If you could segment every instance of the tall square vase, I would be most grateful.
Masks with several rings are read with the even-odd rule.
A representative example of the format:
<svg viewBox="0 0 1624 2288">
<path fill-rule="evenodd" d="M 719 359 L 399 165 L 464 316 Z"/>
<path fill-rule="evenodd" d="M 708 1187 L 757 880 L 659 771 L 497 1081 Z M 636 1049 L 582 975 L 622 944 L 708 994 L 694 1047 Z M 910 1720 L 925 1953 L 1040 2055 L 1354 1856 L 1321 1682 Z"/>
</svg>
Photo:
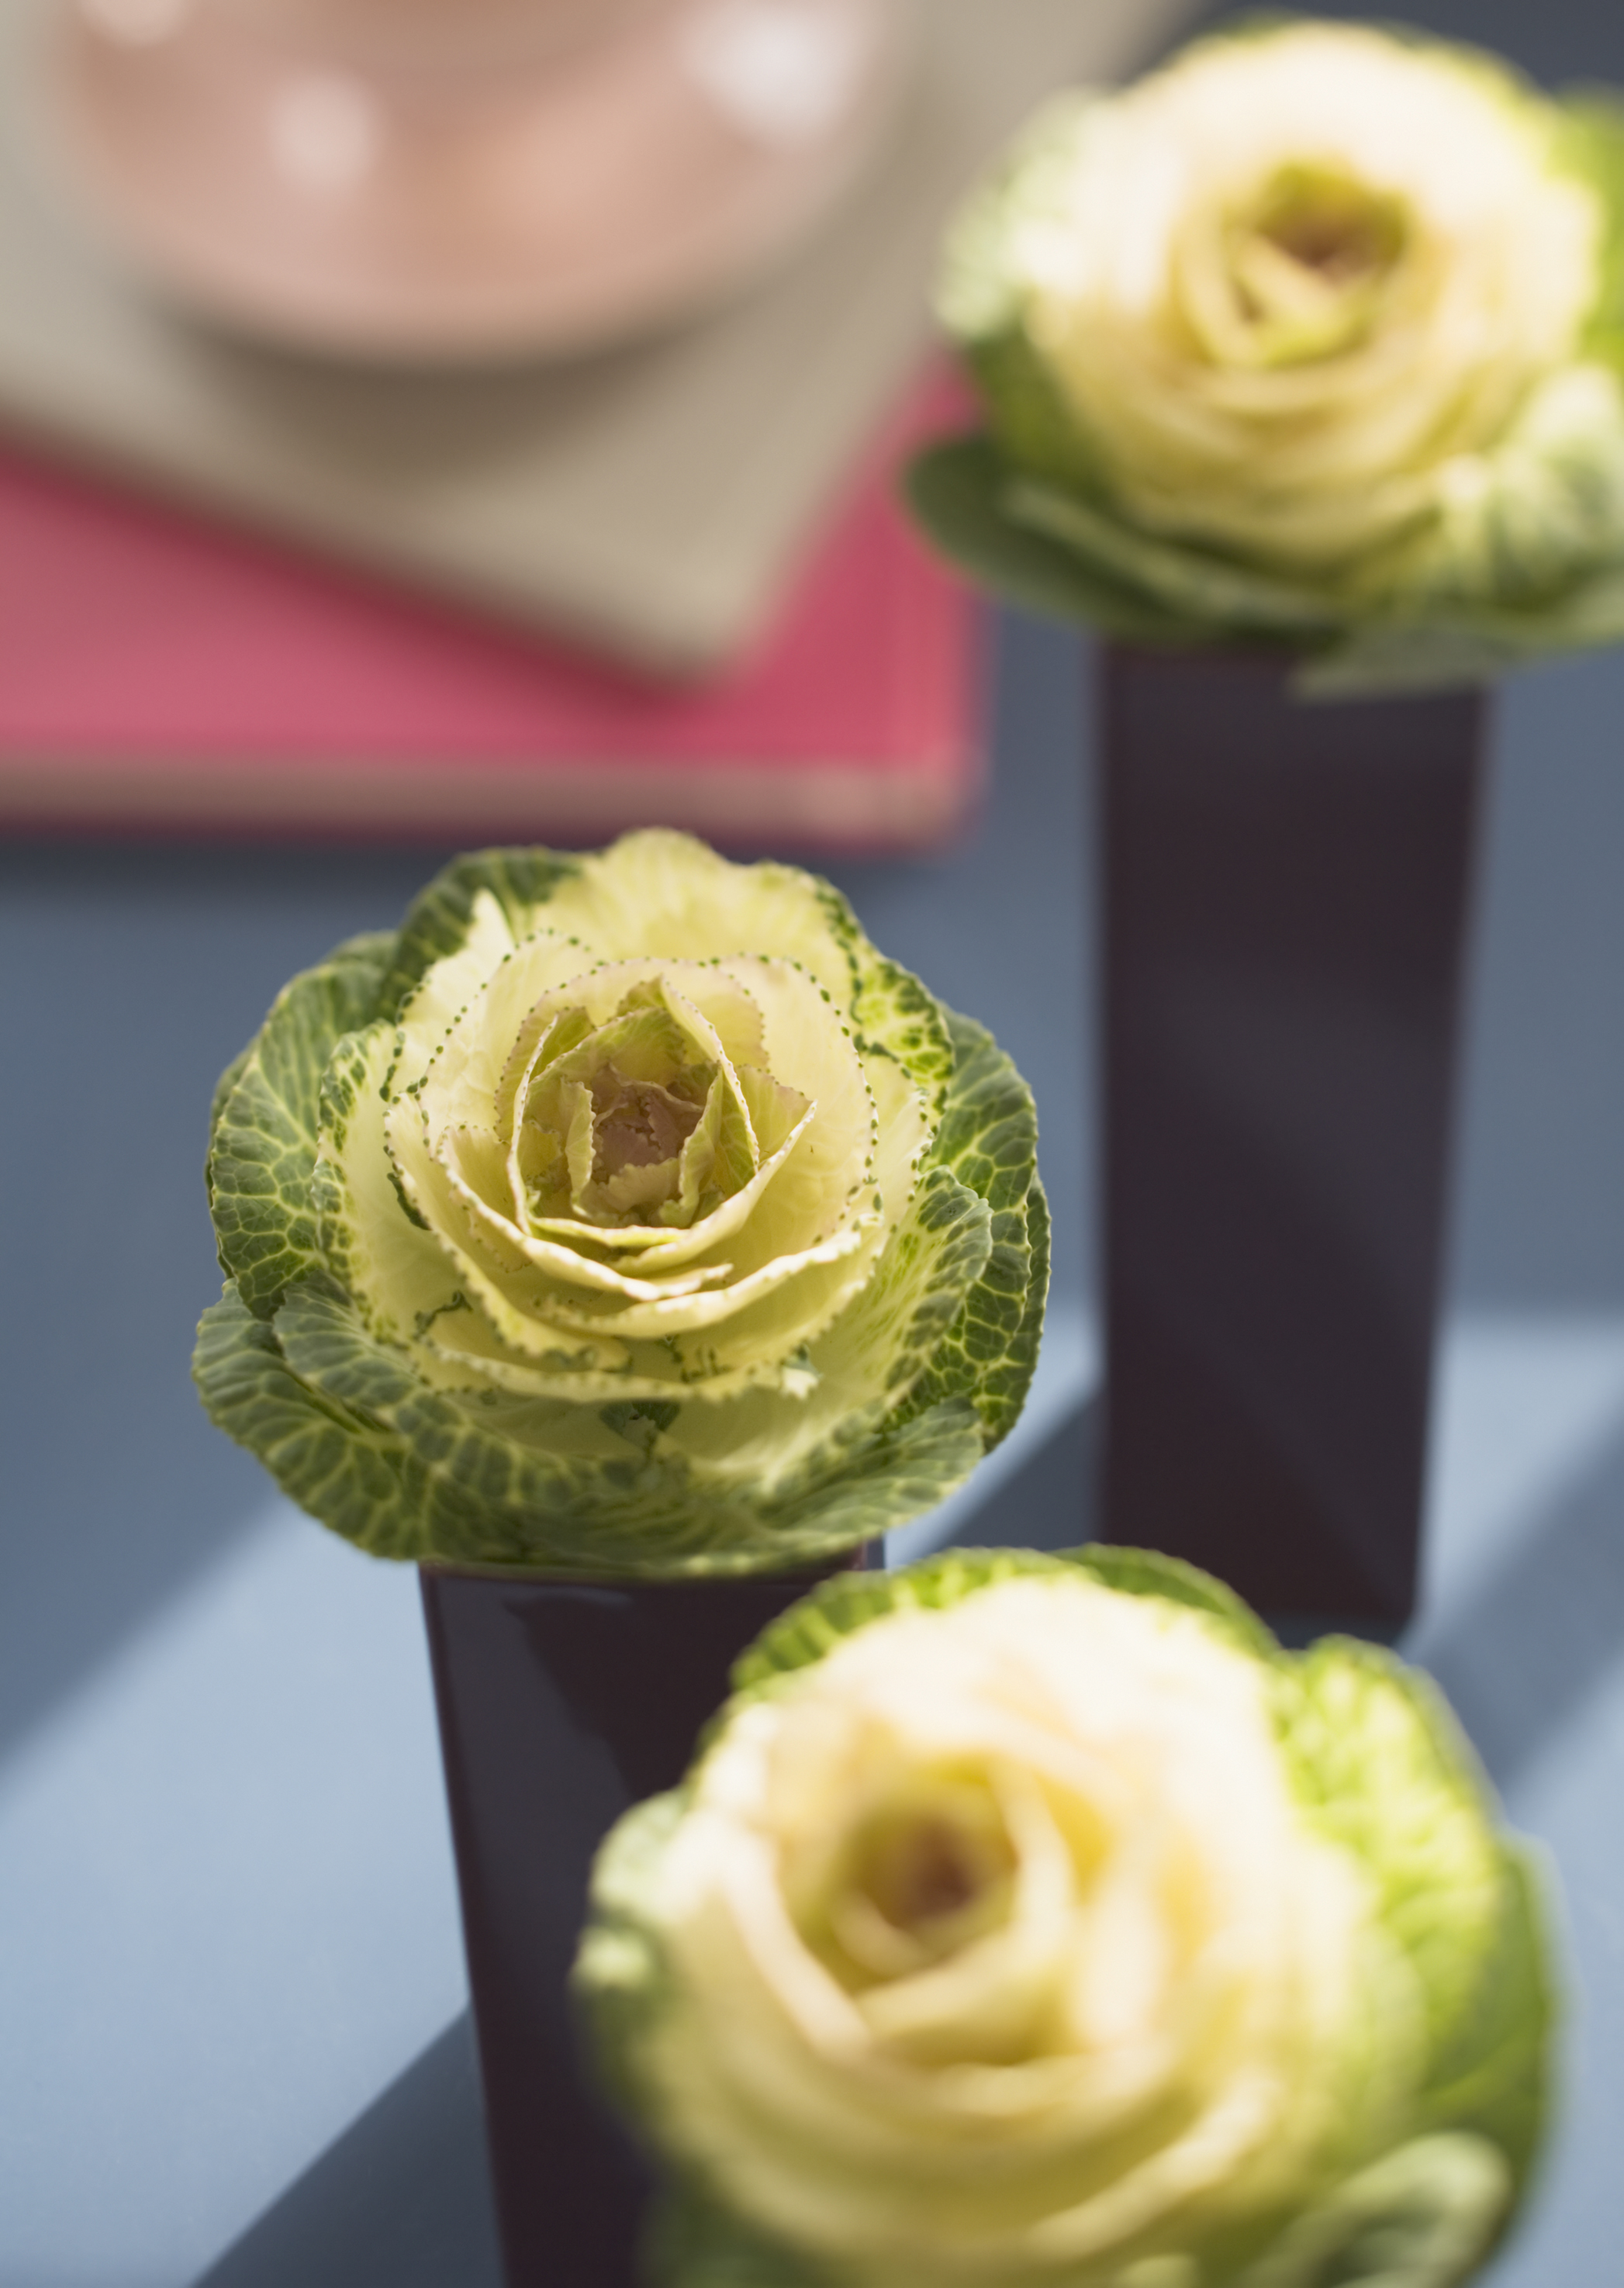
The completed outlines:
<svg viewBox="0 0 1624 2288">
<path fill-rule="evenodd" d="M 448 1794 L 501 2238 L 509 2288 L 635 2288 L 637 2247 L 649 2188 L 642 2160 L 601 2100 L 580 2049 L 568 1982 L 585 1912 L 591 1860 L 608 1830 L 629 1806 L 681 1780 L 702 1727 L 727 1696 L 730 1666 L 762 1628 L 813 1585 L 812 1577 L 674 1582 L 593 1583 L 424 1567 L 422 1585 Z"/>
<path fill-rule="evenodd" d="M 1445 1251 L 1463 968 L 1488 706 L 1479 693 L 1315 703 L 1293 696 L 1281 659 L 1239 652 L 1175 654 L 1122 646 L 1104 651 L 1100 695 L 1105 1392 L 1103 1514 L 1107 1538 L 1171 1551 L 1217 1573 L 1262 1609 L 1391 1629 L 1409 1617 L 1417 1594 L 1434 1344 Z"/>
</svg>

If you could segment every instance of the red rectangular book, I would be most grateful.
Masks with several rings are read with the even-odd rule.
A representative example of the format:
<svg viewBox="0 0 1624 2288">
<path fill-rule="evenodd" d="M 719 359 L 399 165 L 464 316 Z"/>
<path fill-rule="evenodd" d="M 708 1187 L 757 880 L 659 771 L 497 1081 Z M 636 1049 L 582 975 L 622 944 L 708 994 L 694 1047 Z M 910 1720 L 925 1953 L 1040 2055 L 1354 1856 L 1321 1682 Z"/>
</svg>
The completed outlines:
<svg viewBox="0 0 1624 2288">
<path fill-rule="evenodd" d="M 824 531 L 768 634 L 741 660 L 702 682 L 669 685 L 413 597 L 34 461 L 0 454 L 0 825 L 18 828 L 461 840 L 599 838 L 633 823 L 683 825 L 722 843 L 872 851 L 925 847 L 950 837 L 973 808 L 983 778 L 974 600 L 915 538 L 895 498 L 895 469 L 908 447 L 956 416 L 952 387 L 932 378 L 892 424 Z"/>
</svg>

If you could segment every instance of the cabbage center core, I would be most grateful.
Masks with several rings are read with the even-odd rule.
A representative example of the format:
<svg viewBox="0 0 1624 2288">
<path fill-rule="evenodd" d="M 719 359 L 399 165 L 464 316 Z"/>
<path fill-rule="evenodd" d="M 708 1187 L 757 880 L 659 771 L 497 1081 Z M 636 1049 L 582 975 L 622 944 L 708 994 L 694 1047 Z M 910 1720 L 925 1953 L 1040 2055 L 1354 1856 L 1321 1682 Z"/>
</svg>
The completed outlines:
<svg viewBox="0 0 1624 2288">
<path fill-rule="evenodd" d="M 583 1007 L 566 1007 L 552 1015 L 541 1036 L 524 1088 L 516 1141 L 527 1208 L 532 1219 L 574 1219 L 591 1231 L 652 1223 L 670 1229 L 689 1228 L 747 1180 L 759 1156 L 749 1149 L 743 1108 L 733 1100 L 717 1061 L 702 1054 L 693 1036 L 665 1006 L 655 987 L 630 991 L 609 1021 L 595 1027 Z"/>
<path fill-rule="evenodd" d="M 1346 354 L 1368 339 L 1384 294 L 1406 250 L 1410 233 L 1404 203 L 1341 169 L 1294 163 L 1278 169 L 1230 226 L 1227 266 L 1243 361 L 1268 367 L 1308 363 Z"/>
<path fill-rule="evenodd" d="M 827 1858 L 816 1851 L 813 1868 L 788 1870 L 790 1895 L 801 1894 L 796 1919 L 804 1939 L 851 1993 L 860 1992 L 943 1963 L 1009 1919 L 1018 1855 L 994 1788 L 986 1776 L 939 1775 L 921 1777 L 860 1815 Z"/>
<path fill-rule="evenodd" d="M 661 1084 L 628 1078 L 611 1062 L 595 1075 L 590 1087 L 596 1124 L 592 1180 L 604 1183 L 629 1167 L 669 1167 L 671 1182 L 664 1196 L 669 1198 L 675 1188 L 676 1157 L 701 1119 L 701 1103 L 682 1098 Z"/>
</svg>

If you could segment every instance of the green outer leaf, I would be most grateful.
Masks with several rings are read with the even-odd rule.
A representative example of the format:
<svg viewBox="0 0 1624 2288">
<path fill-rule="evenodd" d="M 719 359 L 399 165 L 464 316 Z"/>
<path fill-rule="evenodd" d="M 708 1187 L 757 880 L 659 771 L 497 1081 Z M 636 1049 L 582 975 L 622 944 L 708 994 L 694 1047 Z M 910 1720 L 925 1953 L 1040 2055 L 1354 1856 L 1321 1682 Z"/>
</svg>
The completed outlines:
<svg viewBox="0 0 1624 2288">
<path fill-rule="evenodd" d="M 529 934 L 536 926 L 538 912 L 549 901 L 557 885 L 578 874 L 580 862 L 570 855 L 538 846 L 489 849 L 457 857 L 421 892 L 406 915 L 374 1013 L 393 1016 L 434 962 L 459 950 L 464 941 L 477 894 L 487 890 L 502 908 L 517 939 Z"/>
<path fill-rule="evenodd" d="M 905 477 L 906 502 L 928 540 L 970 577 L 1032 610 L 1069 622 L 1085 622 L 1114 637 L 1176 646 L 1214 640 L 1211 628 L 1173 615 L 1152 598 L 1125 586 L 1051 538 L 1013 521 L 1003 504 L 1010 472 L 989 437 L 974 434 L 937 445 L 914 459 Z"/>
<path fill-rule="evenodd" d="M 1549 657 L 1606 647 L 1624 640 L 1624 567 L 1604 568 L 1552 600 L 1519 608 L 1454 604 L 1425 616 L 1392 613 L 1351 627 L 1335 645 L 1308 657 L 1293 679 L 1304 696 L 1336 697 L 1402 690 L 1436 689 L 1483 682 Z"/>
<path fill-rule="evenodd" d="M 235 1055 L 217 1081 L 211 1099 L 204 1164 L 205 1190 L 210 1203 L 211 1219 L 215 1176 L 214 1165 L 215 1142 L 224 1108 L 252 1057 L 256 1042 L 250 1041 Z M 223 1275 L 231 1276 L 217 1230 L 216 1236 L 216 1259 Z"/>
<path fill-rule="evenodd" d="M 1598 195 L 1605 218 L 1599 296 L 1584 338 L 1584 348 L 1624 371 L 1624 96 L 1611 89 L 1577 89 L 1561 101 L 1562 127 L 1558 147 L 1560 159 Z"/>
<path fill-rule="evenodd" d="M 990 1258 L 969 1291 L 956 1318 L 934 1347 L 929 1367 L 907 1405 L 910 1415 L 952 1398 L 969 1398 L 980 1415 L 989 1450 L 1006 1435 L 1021 1411 L 1035 1368 L 1049 1277 L 1049 1219 L 1046 1200 L 1036 1175 L 1037 1119 L 1030 1090 L 989 1033 L 973 1021 L 947 1013 L 956 1061 L 953 1087 L 932 1152 L 937 1161 L 986 1201 L 992 1212 Z"/>
<path fill-rule="evenodd" d="M 1016 322 L 1001 334 L 968 343 L 965 352 L 991 435 L 1005 470 L 1016 469 L 1064 489 L 1097 496 L 1103 489 L 1104 477 L 1099 456 L 1058 385 L 1051 369 L 1034 346 L 1023 323 Z"/>
<path fill-rule="evenodd" d="M 659 1945 L 642 1912 L 642 1902 L 686 1805 L 686 1787 L 654 1796 L 635 1806 L 618 1821 L 598 1849 L 592 1871 L 593 1915 L 583 1933 L 571 1982 L 578 2002 L 590 2013 L 598 2042 L 593 2059 L 599 2084 L 629 2111 L 635 2111 L 640 2088 L 635 2063 L 638 2034 L 649 2012 L 661 2007 L 665 1990 L 665 1970 Z"/>
<path fill-rule="evenodd" d="M 1243 1648 L 1261 1659 L 1271 1662 L 1286 1658 L 1277 1640 L 1249 1607 L 1224 1583 L 1187 1561 L 1161 1553 L 1110 1545 L 1092 1544 L 1076 1553 L 1076 1561 L 1105 1586 L 1134 1595 L 1156 1597 L 1203 1613 Z"/>
<path fill-rule="evenodd" d="M 735 1693 L 754 1693 L 778 1678 L 820 1661 L 841 1639 L 899 1609 L 947 1609 L 995 1582 L 1035 1575 L 1083 1572 L 1104 1585 L 1128 1594 L 1161 1599 L 1204 1614 L 1246 1650 L 1264 1659 L 1285 1659 L 1276 1640 L 1246 1605 L 1221 1582 L 1183 1561 L 1155 1553 L 1092 1543 L 1070 1552 L 1045 1553 L 1018 1549 L 952 1548 L 894 1572 L 840 1575 L 820 1584 L 766 1628 L 734 1666 L 732 1680 Z"/>
<path fill-rule="evenodd" d="M 257 1038 L 227 1071 L 217 1091 L 206 1172 L 219 1259 L 250 1310 L 269 1318 L 290 1284 L 321 1265 L 309 1191 L 317 1153 L 321 1078 L 337 1038 L 372 1016 L 393 941 L 384 934 L 347 940 L 320 965 L 295 978 L 281 993 Z"/>
<path fill-rule="evenodd" d="M 209 1160 L 211 1161 L 215 1133 L 219 1124 L 225 1106 L 253 1055 L 257 1039 L 257 1035 L 234 1056 L 216 1083 L 211 1100 L 209 1124 Z M 206 1160 L 206 1180 L 212 1185 L 211 1167 Z"/>
<path fill-rule="evenodd" d="M 649 1577 L 775 1570 L 835 1555 L 934 1505 L 967 1476 L 983 1450 L 979 1426 L 968 1405 L 949 1403 L 901 1424 L 877 1410 L 844 1423 L 839 1434 L 777 1487 L 722 1481 L 691 1466 L 658 1425 L 642 1417 L 636 1439 L 617 1438 L 598 1410 L 433 1390 L 420 1382 L 403 1356 L 369 1336 L 341 1291 L 310 1283 L 289 1293 L 274 1328 L 289 1363 L 314 1396 L 363 1411 L 399 1437 L 418 1466 L 400 1493 L 413 1513 L 389 1531 L 404 1553 L 435 1553 L 458 1561 Z M 985 1259 L 985 1236 L 960 1210 L 942 1244 L 939 1287 L 928 1292 L 916 1320 L 939 1326 L 958 1307 L 963 1279 L 954 1273 Z M 940 1186 L 986 1212 L 942 1171 Z"/>
<path fill-rule="evenodd" d="M 764 1506 L 764 1518 L 772 1530 L 774 1550 L 794 1549 L 809 1558 L 834 1555 L 877 1538 L 937 1506 L 968 1479 L 986 1451 L 980 1425 L 972 1409 L 962 1402 L 947 1402 L 905 1421 L 890 1420 L 854 1451 L 849 1475 L 830 1464 L 822 1478 Z"/>
<path fill-rule="evenodd" d="M 1040 1353 L 1052 1267 L 1052 1220 L 1045 1190 L 1035 1170 L 1026 1204 L 1026 1241 L 1031 1266 L 1030 1280 L 1022 1319 L 1009 1345 L 1008 1358 L 1011 1373 L 1020 1374 L 1017 1410 L 1024 1410 Z M 999 1437 L 1013 1427 L 1015 1415 L 1007 1410 L 1014 1392 L 1010 1382 L 988 1374 L 984 1382 L 989 1397 L 1002 1396 L 1005 1410 L 1002 1431 L 995 1419 L 990 1426 Z"/>
<path fill-rule="evenodd" d="M 1103 527 L 1097 503 L 1087 503 L 1072 526 L 1075 549 L 1015 520 L 1009 507 L 1011 473 L 987 436 L 974 436 L 935 447 L 915 461 L 906 479 L 908 503 L 928 539 L 970 576 L 1023 606 L 1054 617 L 1089 624 L 1108 638 L 1176 648 L 1257 644 L 1265 640 L 1298 655 L 1293 686 L 1304 696 L 1328 698 L 1450 688 L 1482 683 L 1545 658 L 1624 642 L 1624 568 L 1604 568 L 1551 600 L 1519 608 L 1451 605 L 1430 611 L 1338 616 L 1328 599 L 1316 629 L 1304 626 L 1292 640 L 1286 630 L 1219 616 L 1203 621 L 1125 584 L 1126 551 L 1108 561 L 1081 553 L 1083 518 Z M 1188 557 L 1188 592 L 1193 594 L 1217 560 L 1158 541 L 1160 555 Z"/>
<path fill-rule="evenodd" d="M 402 1359 L 368 1334 L 340 1290 L 313 1280 L 292 1289 L 269 1327 L 250 1315 L 233 1287 L 203 1319 L 193 1367 L 207 1410 L 220 1427 L 260 1456 L 286 1493 L 334 1529 L 376 1554 L 614 1577 L 717 1576 L 782 1569 L 834 1556 L 931 1507 L 963 1482 L 984 1450 L 978 1422 L 967 1404 L 943 1404 L 904 1424 L 872 1423 L 776 1495 L 764 1499 L 747 1487 L 725 1493 L 663 1451 L 657 1434 L 646 1446 L 604 1434 L 605 1452 L 569 1455 L 536 1442 L 565 1409 L 541 1410 L 428 1389 Z"/>
<path fill-rule="evenodd" d="M 1436 2059 L 1420 2104 L 1426 2126 L 1469 2128 L 1490 2139 L 1506 2153 L 1514 2172 L 1513 2209 L 1525 2189 L 1537 2163 L 1553 2096 L 1553 2036 L 1559 2025 L 1561 2001 L 1547 1934 L 1551 1926 L 1545 1865 L 1533 1849 L 1516 1838 L 1501 1838 L 1502 1904 L 1493 1947 L 1485 1958 L 1469 2005 L 1461 2013 Z"/>
<path fill-rule="evenodd" d="M 1256 2262 L 1241 2270 L 1236 2288 L 1451 2288 L 1479 2269 L 1501 2230 L 1509 2191 L 1504 2157 L 1489 2142 L 1469 2133 L 1451 2132 L 1394 2143 L 1369 2164 L 1331 2186 L 1323 2197 L 1282 2219 L 1282 2228 Z"/>
<path fill-rule="evenodd" d="M 1296 644 L 1323 636 L 1345 622 L 1348 610 L 1306 582 L 1271 576 L 1234 559 L 1144 533 L 1116 514 L 1105 502 L 1018 474 L 1007 481 L 1002 504 L 1010 520 L 1056 542 L 1095 572 L 1155 601 L 1172 616 L 1193 624 Z"/>
<path fill-rule="evenodd" d="M 950 1012 L 945 1013 L 955 1057 L 952 1091 L 933 1147 L 932 1158 L 986 1199 L 995 1217 L 1020 1209 L 1027 1199 L 1036 1166 L 1037 1118 L 1030 1089 L 988 1031 L 975 1021 Z"/>
<path fill-rule="evenodd" d="M 954 1548 L 894 1572 L 840 1575 L 820 1584 L 764 1631 L 736 1663 L 730 1677 L 734 1694 L 753 1695 L 795 1671 L 816 1664 L 838 1641 L 893 1612 L 905 1609 L 947 1609 L 995 1582 L 1034 1575 L 1072 1573 L 1085 1553 L 1054 1554 L 1016 1549 L 976 1550 Z"/>
<path fill-rule="evenodd" d="M 983 1451 L 979 1426 L 967 1404 L 945 1404 L 904 1424 L 864 1423 L 791 1483 L 765 1499 L 751 1486 L 721 1490 L 669 1454 L 660 1437 L 633 1443 L 604 1428 L 597 1450 L 563 1452 L 543 1442 L 570 1416 L 576 1438 L 598 1422 L 593 1409 L 539 1408 L 428 1389 L 402 1356 L 369 1336 L 340 1289 L 319 1277 L 290 1290 L 270 1328 L 251 1317 L 231 1287 L 202 1324 L 194 1369 L 206 1408 L 218 1426 L 259 1455 L 286 1492 L 328 1525 L 376 1554 L 616 1577 L 723 1576 L 790 1569 L 835 1556 L 932 1506 L 962 1482 Z"/>
<path fill-rule="evenodd" d="M 272 1329 L 250 1311 L 229 1283 L 221 1299 L 202 1317 L 192 1369 L 204 1407 L 218 1427 L 255 1452 L 286 1494 L 347 1538 L 376 1555 L 412 1560 L 427 1553 L 410 1530 L 421 1502 L 419 1466 L 407 1444 L 368 1412 L 316 1392 L 289 1368 Z"/>
<path fill-rule="evenodd" d="M 1414 1967 L 1425 2006 L 1430 2056 L 1440 2054 L 1477 1993 L 1506 1908 L 1501 1847 L 1485 1814 L 1489 1788 L 1442 1696 L 1427 1679 L 1381 1648 L 1347 1638 L 1327 1636 L 1291 1664 L 1281 1680 L 1279 1703 L 1284 1743 L 1301 1800 L 1318 1827 L 1352 1852 L 1377 1884 L 1379 1919 Z"/>
<path fill-rule="evenodd" d="M 638 1557 L 659 1528 L 660 1546 L 676 1561 L 687 1552 L 698 1522 L 679 1475 L 625 1442 L 604 1432 L 601 1450 L 567 1455 L 536 1442 L 535 1427 L 593 1410 L 497 1402 L 432 1389 L 419 1380 L 406 1357 L 369 1336 L 343 1294 L 309 1284 L 292 1292 L 278 1315 L 275 1331 L 289 1364 L 315 1398 L 360 1411 L 390 1433 L 413 1460 L 413 1471 L 398 1490 L 401 1513 L 386 1530 L 401 1553 L 463 1562 L 613 1574 L 640 1570 Z M 723 1514 L 709 1521 L 718 1540 L 739 1528 L 740 1520 Z"/>
<path fill-rule="evenodd" d="M 850 1009 L 859 1051 L 877 1051 L 901 1064 L 939 1116 L 955 1072 L 955 1050 L 945 1010 L 915 975 L 878 952 L 867 938 L 847 899 L 829 883 L 813 875 L 820 907 L 830 933 L 848 963 L 852 979 Z"/>
</svg>

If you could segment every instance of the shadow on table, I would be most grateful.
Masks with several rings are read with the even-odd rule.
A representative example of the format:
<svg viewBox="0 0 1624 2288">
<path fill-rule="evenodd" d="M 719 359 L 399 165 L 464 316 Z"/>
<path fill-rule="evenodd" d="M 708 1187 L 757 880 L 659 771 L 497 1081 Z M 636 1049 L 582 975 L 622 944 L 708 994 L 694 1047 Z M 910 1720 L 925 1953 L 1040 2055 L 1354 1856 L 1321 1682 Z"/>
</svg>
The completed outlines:
<svg viewBox="0 0 1624 2288">
<path fill-rule="evenodd" d="M 197 2283 L 195 2288 L 503 2288 L 471 2020 L 464 2015 L 447 2030 Z"/>
<path fill-rule="evenodd" d="M 1433 1673 L 1456 1711 L 1496 1784 L 1506 1789 L 1562 1732 L 1614 1663 L 1624 1656 L 1624 1442 L 1618 1438 L 1548 1520 L 1523 1538 L 1473 1593 L 1421 1628 L 1406 1649 Z"/>
</svg>

